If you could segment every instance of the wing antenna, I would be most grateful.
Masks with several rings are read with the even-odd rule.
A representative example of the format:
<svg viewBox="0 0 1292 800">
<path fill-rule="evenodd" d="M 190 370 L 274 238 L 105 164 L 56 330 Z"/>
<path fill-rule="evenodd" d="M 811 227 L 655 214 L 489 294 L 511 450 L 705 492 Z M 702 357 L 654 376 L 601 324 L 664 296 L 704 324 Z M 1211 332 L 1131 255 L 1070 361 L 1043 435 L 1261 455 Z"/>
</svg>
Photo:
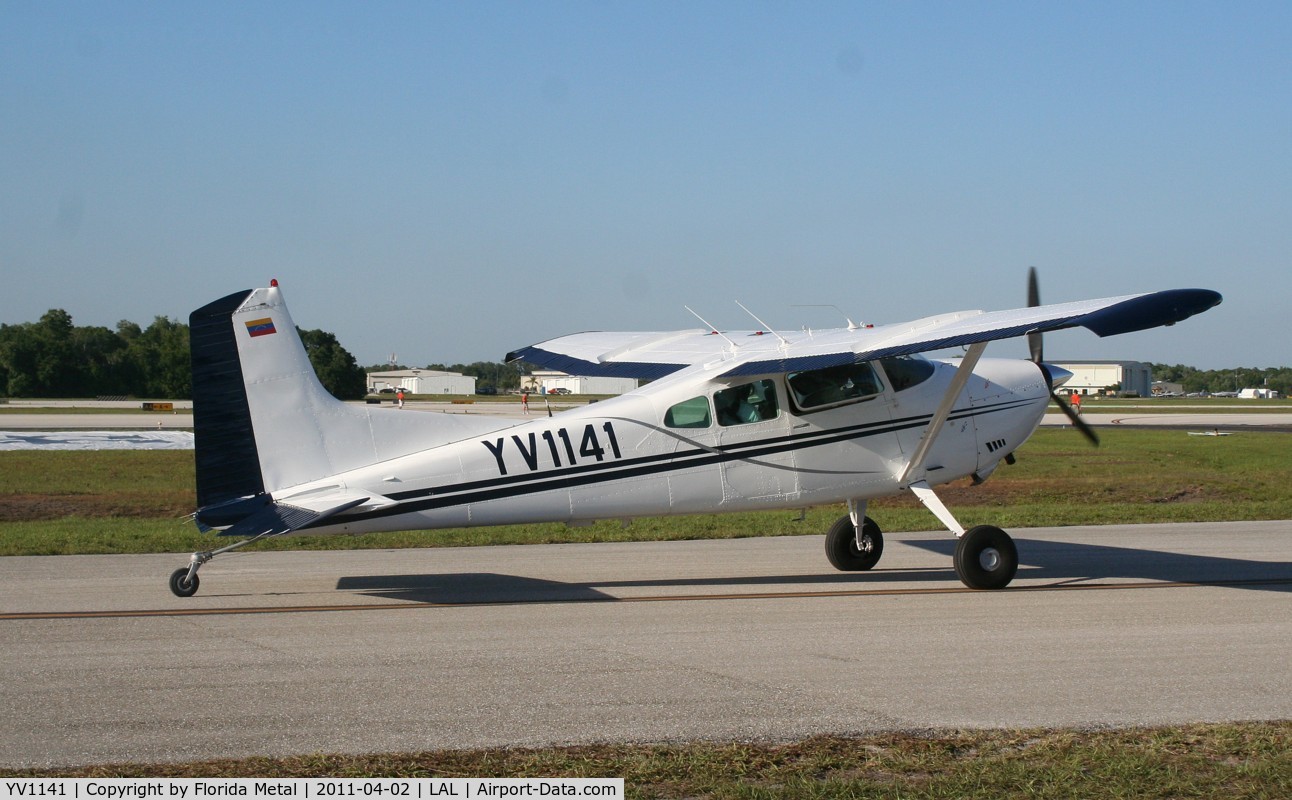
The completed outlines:
<svg viewBox="0 0 1292 800">
<path fill-rule="evenodd" d="M 775 335 L 781 343 L 782 347 L 788 347 L 789 342 L 776 331 L 764 322 L 745 306 L 737 300 L 736 303 L 739 306 L 765 329 Z"/>
<path fill-rule="evenodd" d="M 688 306 L 684 305 L 684 308 L 704 324 L 712 333 L 720 336 L 735 348 L 740 346 L 724 334 Z"/>
</svg>

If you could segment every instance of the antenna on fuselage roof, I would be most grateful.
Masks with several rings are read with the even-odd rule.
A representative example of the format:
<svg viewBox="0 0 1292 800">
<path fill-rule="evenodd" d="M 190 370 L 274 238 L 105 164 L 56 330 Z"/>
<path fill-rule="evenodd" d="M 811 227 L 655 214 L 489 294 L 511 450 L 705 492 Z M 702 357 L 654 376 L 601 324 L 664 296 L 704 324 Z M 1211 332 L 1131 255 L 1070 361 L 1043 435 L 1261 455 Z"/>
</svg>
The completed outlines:
<svg viewBox="0 0 1292 800">
<path fill-rule="evenodd" d="M 847 322 L 847 330 L 856 330 L 865 327 L 873 327 L 864 323 L 859 324 L 855 322 L 843 312 L 841 308 L 833 304 L 799 304 L 790 306 L 795 308 L 812 307 L 829 308 L 833 309 L 843 316 Z"/>
<path fill-rule="evenodd" d="M 788 341 L 782 336 L 763 321 L 739 301 L 734 301 L 740 307 L 765 329 L 775 335 L 784 347 L 788 346 Z"/>
<path fill-rule="evenodd" d="M 720 336 L 733 346 L 734 349 L 740 346 L 724 334 L 688 306 L 684 305 L 684 308 L 704 324 L 710 330 L 711 334 L 715 334 Z"/>
</svg>

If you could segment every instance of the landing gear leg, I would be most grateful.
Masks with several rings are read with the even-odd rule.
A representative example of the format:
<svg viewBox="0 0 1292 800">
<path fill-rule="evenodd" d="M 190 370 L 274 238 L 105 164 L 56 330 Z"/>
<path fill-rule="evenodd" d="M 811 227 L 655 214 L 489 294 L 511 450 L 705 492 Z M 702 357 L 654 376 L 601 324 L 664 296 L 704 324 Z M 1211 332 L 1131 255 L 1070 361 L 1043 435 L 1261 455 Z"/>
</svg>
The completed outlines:
<svg viewBox="0 0 1292 800">
<path fill-rule="evenodd" d="M 918 481 L 908 486 L 918 499 L 927 507 L 957 536 L 958 540 L 953 562 L 957 575 L 966 586 L 973 589 L 992 590 L 1005 588 L 1016 575 L 1018 564 L 1017 548 L 1011 537 L 1002 529 L 992 526 L 977 526 L 967 531 L 958 522 L 925 481 Z"/>
<path fill-rule="evenodd" d="M 176 569 L 170 576 L 169 585 L 172 592 L 179 597 L 191 597 L 198 591 L 200 581 L 197 574 L 200 567 L 218 555 L 228 552 L 246 545 L 272 534 L 263 534 L 235 542 L 225 547 L 210 551 L 196 552 L 191 554 L 189 566 Z"/>
</svg>

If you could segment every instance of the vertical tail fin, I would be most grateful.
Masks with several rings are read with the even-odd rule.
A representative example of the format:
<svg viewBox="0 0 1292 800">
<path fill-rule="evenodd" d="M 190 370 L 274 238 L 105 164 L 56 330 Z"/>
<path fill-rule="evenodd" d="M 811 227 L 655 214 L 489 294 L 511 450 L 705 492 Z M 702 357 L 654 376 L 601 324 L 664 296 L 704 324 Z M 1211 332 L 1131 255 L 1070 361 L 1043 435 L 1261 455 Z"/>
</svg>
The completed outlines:
<svg viewBox="0 0 1292 800">
<path fill-rule="evenodd" d="M 198 504 L 202 508 L 275 492 L 515 424 L 511 421 L 487 417 L 406 412 L 346 404 L 333 397 L 319 382 L 275 280 L 270 287 L 234 293 L 194 311 L 190 318 Z M 254 502 L 238 508 L 259 507 Z"/>
<path fill-rule="evenodd" d="M 235 293 L 195 311 L 191 318 L 193 363 L 195 431 L 200 506 L 268 492 L 322 478 L 379 460 L 366 410 L 345 406 L 320 384 L 275 280 L 270 287 Z"/>
</svg>

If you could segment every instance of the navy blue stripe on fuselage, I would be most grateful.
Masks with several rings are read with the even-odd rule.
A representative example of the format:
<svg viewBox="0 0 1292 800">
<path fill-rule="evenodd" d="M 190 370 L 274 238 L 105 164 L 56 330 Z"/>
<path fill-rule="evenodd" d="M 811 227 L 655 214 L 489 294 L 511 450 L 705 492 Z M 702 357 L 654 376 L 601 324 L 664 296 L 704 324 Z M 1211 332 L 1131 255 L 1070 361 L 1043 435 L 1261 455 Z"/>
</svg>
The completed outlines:
<svg viewBox="0 0 1292 800">
<path fill-rule="evenodd" d="M 832 429 L 797 433 L 766 439 L 710 447 L 682 439 L 693 444 L 693 449 L 682 452 L 665 452 L 642 457 L 559 468 L 387 494 L 397 505 L 362 513 L 335 517 L 321 524 L 362 521 L 552 491 L 566 490 L 597 483 L 693 469 L 730 461 L 746 460 L 902 431 L 926 426 L 933 415 L 926 414 Z M 955 411 L 948 420 L 960 420 L 1019 408 L 1037 402 L 1037 398 L 1011 401 Z"/>
</svg>

